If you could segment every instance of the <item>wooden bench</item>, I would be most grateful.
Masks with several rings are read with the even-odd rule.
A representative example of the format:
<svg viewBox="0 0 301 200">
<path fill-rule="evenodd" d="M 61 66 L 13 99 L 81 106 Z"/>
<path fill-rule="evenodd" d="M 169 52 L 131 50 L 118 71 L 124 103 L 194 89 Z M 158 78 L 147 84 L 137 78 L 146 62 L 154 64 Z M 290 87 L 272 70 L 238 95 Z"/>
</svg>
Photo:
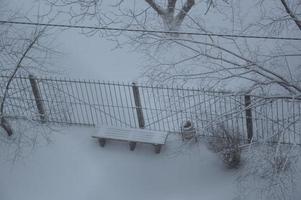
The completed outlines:
<svg viewBox="0 0 301 200">
<path fill-rule="evenodd" d="M 143 129 L 125 128 L 107 127 L 103 127 L 101 128 L 97 128 L 95 134 L 91 137 L 98 139 L 99 143 L 101 147 L 104 147 L 107 139 L 114 140 L 124 141 L 128 141 L 129 142 L 130 150 L 134 151 L 137 142 L 144 143 L 153 144 L 155 148 L 155 153 L 160 153 L 161 149 L 161 146 L 165 144 L 167 136 L 167 132 L 163 132 L 147 130 Z"/>
</svg>

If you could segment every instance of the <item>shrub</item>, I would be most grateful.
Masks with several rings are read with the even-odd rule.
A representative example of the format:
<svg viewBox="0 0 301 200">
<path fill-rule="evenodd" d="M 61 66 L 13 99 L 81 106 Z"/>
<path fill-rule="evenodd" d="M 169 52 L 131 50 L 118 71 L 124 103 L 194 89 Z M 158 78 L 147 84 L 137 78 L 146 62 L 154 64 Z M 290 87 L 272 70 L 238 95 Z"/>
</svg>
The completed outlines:
<svg viewBox="0 0 301 200">
<path fill-rule="evenodd" d="M 246 153 L 246 163 L 240 173 L 238 179 L 238 186 L 240 193 L 241 199 L 265 199 L 286 200 L 290 200 L 294 199 L 294 193 L 296 190 L 296 179 L 299 175 L 297 170 L 298 164 L 298 159 L 300 156 L 300 147 L 292 145 L 272 144 L 264 143 L 262 144 L 252 145 Z M 250 198 L 245 198 L 249 196 L 253 196 Z"/>
<path fill-rule="evenodd" d="M 224 164 L 229 168 L 238 168 L 240 163 L 241 157 L 241 153 L 239 145 L 240 145 L 240 141 L 239 138 L 235 132 L 227 128 L 222 124 L 210 129 L 213 136 L 211 139 L 209 139 L 207 143 L 208 149 L 214 152 L 219 154 L 222 159 Z"/>
</svg>

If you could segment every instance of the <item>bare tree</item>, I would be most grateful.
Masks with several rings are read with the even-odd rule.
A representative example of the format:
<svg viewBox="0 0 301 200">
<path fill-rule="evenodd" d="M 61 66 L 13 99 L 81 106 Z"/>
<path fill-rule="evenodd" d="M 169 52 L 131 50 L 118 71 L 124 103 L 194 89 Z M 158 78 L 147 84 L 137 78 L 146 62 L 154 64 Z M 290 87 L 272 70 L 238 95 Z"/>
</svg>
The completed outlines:
<svg viewBox="0 0 301 200">
<path fill-rule="evenodd" d="M 237 83 L 238 80 L 244 87 L 230 89 L 243 89 L 247 92 L 256 91 L 254 90 L 266 92 L 272 88 L 274 93 L 285 93 L 289 95 L 299 96 L 301 91 L 299 75 L 300 71 L 300 62 L 296 61 L 300 58 L 300 47 L 299 42 L 269 40 L 237 39 L 225 37 L 217 38 L 184 37 L 171 37 L 167 38 L 159 35 L 152 36 L 148 44 L 153 44 L 158 41 L 166 41 L 165 49 L 177 49 L 182 55 L 175 58 L 166 59 L 166 54 L 162 57 L 158 54 L 148 53 L 153 59 L 153 64 L 149 66 L 145 74 L 153 81 L 160 82 L 176 81 L 187 82 L 195 81 L 194 83 L 207 81 L 212 87 L 223 86 L 228 82 Z M 298 36 L 299 34 L 294 23 L 299 20 L 295 15 L 290 14 L 285 23 L 281 20 L 283 12 L 294 13 L 298 13 L 298 2 L 291 2 L 291 6 L 296 5 L 296 11 L 289 10 L 284 1 L 279 1 L 274 4 L 264 2 L 258 6 L 258 21 L 243 22 L 252 19 L 245 19 L 241 16 L 239 2 L 232 1 L 232 4 L 229 9 L 220 6 L 223 14 L 230 10 L 231 16 L 227 24 L 230 28 L 224 27 L 219 24 L 228 33 L 232 33 L 234 29 L 238 29 L 242 30 L 238 34 L 252 33 L 256 32 L 266 36 L 272 30 L 274 34 L 283 35 L 289 32 L 289 35 Z M 204 26 L 194 19 L 187 22 L 189 26 L 200 32 L 204 32 Z M 279 9 L 283 11 L 280 16 L 273 12 Z M 271 9 L 271 16 L 266 15 L 270 13 L 266 9 Z M 286 26 L 289 29 L 281 29 Z M 240 10 L 235 13 L 235 9 Z M 161 45 L 162 49 L 165 46 Z M 231 84 L 235 87 L 236 84 Z"/>
<path fill-rule="evenodd" d="M 186 0 L 186 1 L 182 7 L 176 15 L 175 14 L 177 0 L 168 0 L 167 8 L 163 8 L 159 5 L 153 0 L 145 0 L 157 13 L 162 19 L 165 29 L 168 30 L 174 31 L 178 30 L 181 25 L 182 24 L 184 19 L 193 6 L 194 6 L 195 2 L 194 0 Z"/>
<path fill-rule="evenodd" d="M 296 60 L 300 59 L 300 45 L 292 41 L 255 39 L 205 36 L 205 37 L 186 35 L 170 34 L 146 33 L 123 33 L 128 39 L 126 43 L 144 53 L 148 58 L 149 63 L 144 75 L 154 84 L 176 82 L 183 84 L 188 83 L 201 84 L 206 87 L 223 87 L 227 84 L 232 85 L 231 89 L 239 90 L 265 92 L 272 90 L 276 93 L 284 93 L 290 95 L 299 96 L 301 91 L 299 76 L 300 63 Z M 222 32 L 227 34 L 232 33 L 237 35 L 246 34 L 257 34 L 264 35 L 271 34 L 281 36 L 297 36 L 300 22 L 300 3 L 296 0 L 291 1 L 279 0 L 272 2 L 261 0 L 255 1 L 222 1 L 212 0 L 205 2 L 187 0 L 183 2 L 173 0 L 155 1 L 151 0 L 127 2 L 120 0 L 112 2 L 103 1 L 63 0 L 46 0 L 52 9 L 66 16 L 70 23 L 95 23 L 102 26 L 114 26 L 129 28 L 137 28 L 150 30 L 163 28 L 164 30 L 177 32 L 178 30 L 203 33 Z M 125 38 L 120 36 L 122 32 L 118 31 L 114 32 L 101 31 L 100 34 L 116 41 L 119 46 Z M 241 81 L 242 88 L 236 88 L 234 83 Z M 98 31 L 92 30 L 84 33 L 93 34 Z M 252 8 L 254 14 L 250 14 L 250 8 Z"/>
<path fill-rule="evenodd" d="M 0 96 L 0 138 L 1 148 L 1 152 L 10 152 L 10 158 L 16 159 L 23 155 L 25 149 L 22 147 L 35 147 L 38 143 L 38 138 L 42 137 L 48 141 L 48 133 L 50 129 L 42 126 L 28 118 L 17 122 L 8 111 L 10 108 L 27 109 L 19 106 L 23 104 L 17 103 L 17 100 L 12 101 L 11 95 L 22 92 L 22 88 L 16 88 L 15 77 L 21 75 L 26 75 L 38 73 L 42 73 L 44 71 L 48 71 L 46 68 L 48 60 L 54 51 L 50 49 L 50 45 L 48 43 L 49 37 L 49 32 L 47 32 L 45 27 L 36 27 L 32 28 L 28 27 L 20 27 L 4 24 L 0 24 Z M 12 10 L 7 7 L 1 7 L 4 11 L 1 17 L 2 19 L 13 20 L 23 16 L 19 11 Z M 38 16 L 37 20 L 42 20 L 41 16 Z"/>
<path fill-rule="evenodd" d="M 6 83 L 5 84 L 4 90 L 1 101 L 0 108 L 0 117 L 1 121 L 0 126 L 2 126 L 5 131 L 7 132 L 8 136 L 11 136 L 13 133 L 13 131 L 9 123 L 5 117 L 4 108 L 8 94 L 9 89 L 12 81 L 16 75 L 18 71 L 21 67 L 24 59 L 26 59 L 26 57 L 28 57 L 29 52 L 32 50 L 38 41 L 38 40 L 43 32 L 42 30 L 41 32 L 35 33 L 33 34 L 33 38 L 28 40 L 30 41 L 29 42 L 27 46 L 25 47 L 24 52 L 21 52 L 20 57 L 17 62 L 17 63 L 13 70 L 12 68 L 12 73 L 10 74 L 8 79 Z"/>
</svg>

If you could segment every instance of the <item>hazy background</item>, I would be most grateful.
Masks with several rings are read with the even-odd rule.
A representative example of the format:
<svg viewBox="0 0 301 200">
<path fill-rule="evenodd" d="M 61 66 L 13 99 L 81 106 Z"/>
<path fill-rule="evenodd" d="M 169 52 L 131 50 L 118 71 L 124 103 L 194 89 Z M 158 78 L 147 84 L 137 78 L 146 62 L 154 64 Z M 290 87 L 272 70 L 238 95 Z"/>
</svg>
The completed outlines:
<svg viewBox="0 0 301 200">
<path fill-rule="evenodd" d="M 50 69 L 59 74 L 66 77 L 75 78 L 97 79 L 104 80 L 133 81 L 137 79 L 141 73 L 141 66 L 142 60 L 139 54 L 128 49 L 120 48 L 116 49 L 116 43 L 96 35 L 88 37 L 80 33 L 80 30 L 72 29 L 63 30 L 55 28 L 50 31 L 55 33 L 50 37 L 51 43 L 51 48 L 59 52 L 50 62 Z M 15 11 L 19 10 L 23 14 L 28 18 L 32 19 L 32 21 L 36 21 L 35 16 L 39 12 L 43 12 L 43 8 L 39 8 L 39 0 L 2 0 L 1 2 L 7 9 L 5 10 L 11 9 Z M 66 24 L 65 19 L 56 19 L 54 23 Z M 21 19 L 18 19 L 18 21 L 25 21 Z"/>
<path fill-rule="evenodd" d="M 96 35 L 94 36 L 88 37 L 79 33 L 75 30 L 70 29 L 58 34 L 56 42 L 60 45 L 58 50 L 62 52 L 62 54 L 57 62 L 55 62 L 57 68 L 64 71 L 62 72 L 70 77 L 85 78 L 107 80 L 130 81 L 134 81 L 139 77 L 141 70 L 140 66 L 142 61 L 137 53 L 134 52 L 127 49 L 115 49 L 115 43 L 107 40 Z"/>
</svg>

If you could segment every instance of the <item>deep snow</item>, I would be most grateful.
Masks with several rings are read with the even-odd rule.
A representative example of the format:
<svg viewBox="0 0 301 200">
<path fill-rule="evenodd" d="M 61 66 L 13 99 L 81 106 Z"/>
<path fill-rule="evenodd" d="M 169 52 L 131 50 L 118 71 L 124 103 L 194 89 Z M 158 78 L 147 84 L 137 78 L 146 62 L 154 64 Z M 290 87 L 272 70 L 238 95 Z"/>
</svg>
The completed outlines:
<svg viewBox="0 0 301 200">
<path fill-rule="evenodd" d="M 120 142 L 108 142 L 105 148 L 101 148 L 95 139 L 91 139 L 92 128 L 66 128 L 53 136 L 53 142 L 40 148 L 24 159 L 20 160 L 13 164 L 9 162 L 2 162 L 0 174 L 0 200 L 61 200 L 65 199 L 80 200 L 85 199 L 92 200 L 107 199 L 129 199 L 133 200 L 150 199 L 199 199 L 216 200 L 221 198 L 225 200 L 234 198 L 236 193 L 235 177 L 236 170 L 226 170 L 215 155 L 207 150 L 204 145 L 191 144 L 181 147 L 180 137 L 169 137 L 167 144 L 159 155 L 155 154 L 151 145 L 138 144 L 134 152 L 129 151 L 128 144 Z"/>
</svg>

